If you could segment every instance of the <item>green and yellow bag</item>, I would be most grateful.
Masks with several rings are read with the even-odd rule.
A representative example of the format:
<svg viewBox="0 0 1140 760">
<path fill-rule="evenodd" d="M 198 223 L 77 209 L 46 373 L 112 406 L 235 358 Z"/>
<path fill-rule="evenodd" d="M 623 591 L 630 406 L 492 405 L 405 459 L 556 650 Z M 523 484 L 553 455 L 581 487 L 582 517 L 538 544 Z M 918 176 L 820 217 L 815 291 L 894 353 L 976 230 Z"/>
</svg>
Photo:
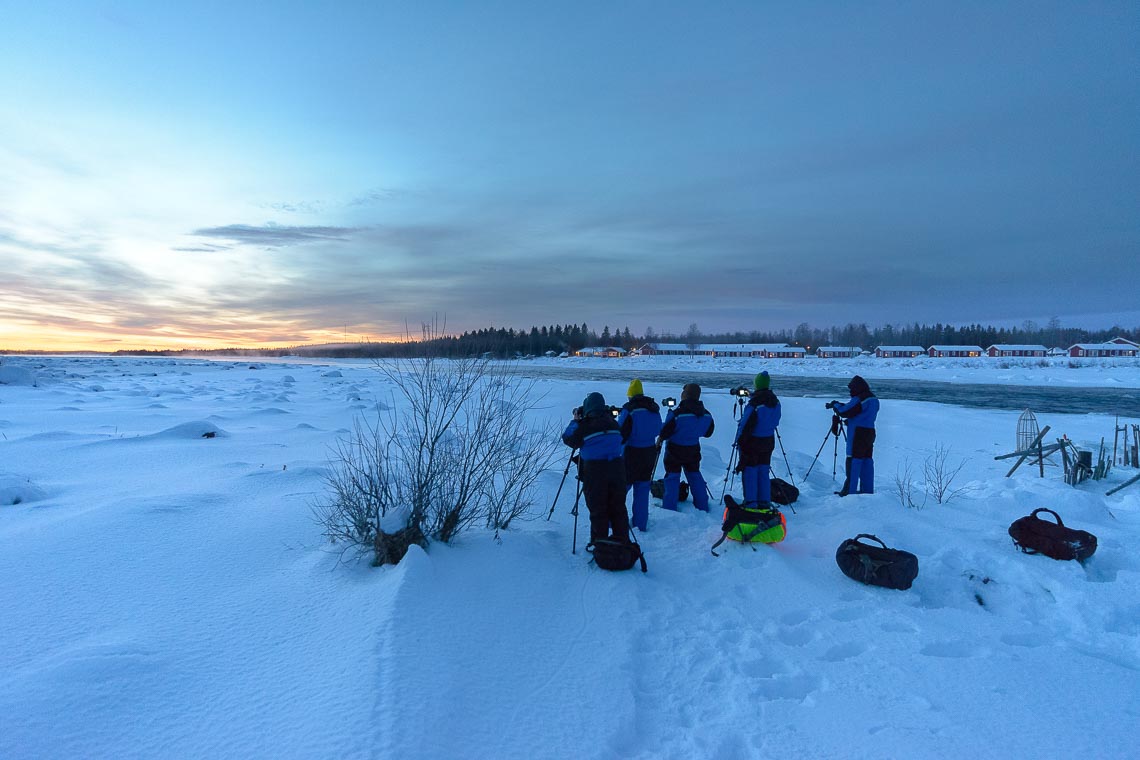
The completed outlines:
<svg viewBox="0 0 1140 760">
<path fill-rule="evenodd" d="M 727 539 L 745 543 L 778 543 L 786 538 L 786 519 L 782 513 L 774 507 L 767 509 L 750 509 L 738 504 L 730 495 L 724 495 L 725 508 L 722 526 L 723 535 L 712 547 L 713 556 L 719 556 L 714 550 Z"/>
</svg>

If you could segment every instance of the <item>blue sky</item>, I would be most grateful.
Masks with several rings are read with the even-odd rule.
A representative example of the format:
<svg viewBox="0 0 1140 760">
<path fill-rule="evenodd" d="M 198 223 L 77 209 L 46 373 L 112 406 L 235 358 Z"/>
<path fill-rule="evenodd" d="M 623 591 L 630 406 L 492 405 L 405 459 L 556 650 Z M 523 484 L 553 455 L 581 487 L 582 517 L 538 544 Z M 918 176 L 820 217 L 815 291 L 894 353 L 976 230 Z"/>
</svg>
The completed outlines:
<svg viewBox="0 0 1140 760">
<path fill-rule="evenodd" d="M 1060 316 L 1071 324 L 1140 324 L 1140 6 L 1134 3 L 336 3 L 0 3 L 0 270 L 0 347 L 67 345 L 100 348 L 308 342 L 344 335 L 390 336 L 439 314 L 452 329 L 575 322 L 683 331 L 692 321 L 709 331 L 870 322 L 1004 322 Z"/>
</svg>

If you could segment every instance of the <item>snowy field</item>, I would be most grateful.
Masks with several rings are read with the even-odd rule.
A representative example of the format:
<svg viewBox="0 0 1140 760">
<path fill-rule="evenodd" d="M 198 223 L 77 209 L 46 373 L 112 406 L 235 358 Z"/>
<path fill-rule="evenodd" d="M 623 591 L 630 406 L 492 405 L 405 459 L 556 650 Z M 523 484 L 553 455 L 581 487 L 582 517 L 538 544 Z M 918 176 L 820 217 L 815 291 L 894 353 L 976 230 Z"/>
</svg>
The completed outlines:
<svg viewBox="0 0 1140 760">
<path fill-rule="evenodd" d="M 801 495 L 783 544 L 752 550 L 730 542 L 719 559 L 708 552 L 719 535 L 720 514 L 653 509 L 643 539 L 650 572 L 606 573 L 586 563 L 586 519 L 578 525 L 579 555 L 571 555 L 573 489 L 569 482 L 550 523 L 544 520 L 563 468 L 545 474 L 537 518 L 501 536 L 468 532 L 453 545 L 413 551 L 396 569 L 340 562 L 312 518 L 331 444 L 379 402 L 395 404 L 383 376 L 363 362 L 4 357 L 0 369 L 0 758 L 959 758 L 1135 758 L 1140 725 L 1140 483 L 1105 497 L 1136 470 L 1116 468 L 1105 481 L 1067 486 L 1054 466 L 1042 480 L 1027 464 L 1007 480 L 1010 463 L 992 458 L 1014 449 L 1018 410 L 999 412 L 907 401 L 883 402 L 876 447 L 877 494 L 837 498 L 830 441 L 806 484 L 802 479 L 829 428 L 820 399 L 785 397 L 781 435 Z M 963 382 L 1140 386 L 1136 362 L 1001 368 L 998 361 L 808 361 L 775 363 L 773 391 L 797 364 L 812 375 L 916 377 Z M 840 541 L 863 531 L 919 555 L 920 574 L 909 592 L 864 587 L 841 575 L 833 558 Z M 1011 521 L 1043 506 L 1099 537 L 1099 550 L 1085 565 L 1019 554 L 1005 532 Z M 956 484 L 972 490 L 947 504 L 905 509 L 890 489 L 897 469 L 909 462 L 917 468 L 940 444 L 966 465 Z M 718 497 L 733 436 L 732 399 L 722 391 L 704 395 L 718 429 L 705 446 L 704 471 Z M 541 380 L 545 413 L 562 422 L 592 389 L 621 404 L 626 383 Z M 1100 415 L 1043 415 L 1039 421 L 1087 448 L 1112 435 L 1113 418 Z M 679 396 L 680 386 L 646 384 L 651 397 Z M 703 360 L 641 360 L 709 371 Z M 759 365 L 742 360 L 729 371 L 751 375 Z M 778 455 L 772 473 L 788 478 Z"/>
</svg>

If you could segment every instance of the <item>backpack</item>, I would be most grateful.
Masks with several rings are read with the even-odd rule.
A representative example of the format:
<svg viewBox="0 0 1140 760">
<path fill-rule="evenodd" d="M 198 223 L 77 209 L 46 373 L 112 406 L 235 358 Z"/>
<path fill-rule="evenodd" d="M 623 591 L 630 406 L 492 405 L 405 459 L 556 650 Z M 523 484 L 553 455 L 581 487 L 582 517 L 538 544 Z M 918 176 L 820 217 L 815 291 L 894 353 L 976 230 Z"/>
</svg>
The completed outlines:
<svg viewBox="0 0 1140 760">
<path fill-rule="evenodd" d="M 914 554 L 904 551 L 890 548 L 878 538 L 869 534 L 858 534 L 855 538 L 844 540 L 836 551 L 836 562 L 843 573 L 854 580 L 870 585 L 900 590 L 909 589 L 918 572 L 918 560 Z M 877 546 L 861 543 L 862 538 L 869 539 L 877 542 L 882 546 Z"/>
<path fill-rule="evenodd" d="M 1017 519 L 1010 525 L 1008 532 L 1017 548 L 1028 554 L 1035 554 L 1039 553 L 1057 560 L 1076 560 L 1082 562 L 1094 554 L 1097 547 L 1097 537 L 1086 531 L 1065 527 L 1057 512 L 1044 508 L 1036 509 L 1028 516 Z M 1047 512 L 1056 519 L 1056 523 L 1038 518 L 1039 512 Z"/>
<path fill-rule="evenodd" d="M 720 556 L 714 550 L 727 539 L 747 543 L 778 543 L 786 538 L 786 517 L 777 509 L 750 509 L 738 504 L 732 496 L 726 494 L 724 498 L 725 508 L 722 526 L 723 536 L 712 546 L 711 551 L 714 556 Z"/>
<path fill-rule="evenodd" d="M 660 479 L 651 481 L 650 488 L 651 494 L 654 498 L 663 499 L 664 495 L 664 486 L 663 479 Z M 679 482 L 678 497 L 678 501 L 683 502 L 687 501 L 689 494 L 689 484 L 685 481 Z"/>
<path fill-rule="evenodd" d="M 783 505 L 790 505 L 798 501 L 799 489 L 793 485 L 779 478 L 771 478 L 770 484 L 771 492 L 771 500 L 775 503 Z"/>
<path fill-rule="evenodd" d="M 594 563 L 600 568 L 613 571 L 630 570 L 639 559 L 642 573 L 647 572 L 647 564 L 643 553 L 639 544 L 634 541 L 628 543 L 609 539 L 600 539 L 590 543 L 586 547 L 586 551 L 592 555 Z"/>
</svg>

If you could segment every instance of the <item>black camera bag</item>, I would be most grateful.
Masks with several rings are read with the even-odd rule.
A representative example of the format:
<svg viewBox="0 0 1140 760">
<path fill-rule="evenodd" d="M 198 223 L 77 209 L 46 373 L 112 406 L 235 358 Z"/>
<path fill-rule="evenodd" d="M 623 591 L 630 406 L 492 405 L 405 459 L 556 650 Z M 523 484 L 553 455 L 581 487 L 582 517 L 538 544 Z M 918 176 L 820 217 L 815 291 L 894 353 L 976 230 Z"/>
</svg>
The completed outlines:
<svg viewBox="0 0 1140 760">
<path fill-rule="evenodd" d="M 663 499 L 664 495 L 664 486 L 663 479 L 658 479 L 651 482 L 650 486 L 651 494 L 654 498 Z M 678 497 L 678 502 L 684 502 L 688 500 L 689 492 L 689 484 L 685 481 L 679 482 Z"/>
<path fill-rule="evenodd" d="M 1028 554 L 1035 554 L 1039 553 L 1057 560 L 1077 560 L 1083 562 L 1095 553 L 1097 546 L 1097 537 L 1086 531 L 1065 527 L 1059 515 L 1055 512 L 1046 508 L 1034 509 L 1030 515 L 1017 519 L 1010 525 L 1008 532 L 1017 548 Z M 1041 519 L 1036 516 L 1041 512 L 1047 512 L 1055 518 L 1056 522 Z"/>
<path fill-rule="evenodd" d="M 845 540 L 838 548 L 836 554 L 836 562 L 843 573 L 852 579 L 866 584 L 901 590 L 909 589 L 918 572 L 918 560 L 914 554 L 904 551 L 890 548 L 878 538 L 869 534 L 859 534 L 854 538 Z M 882 546 L 876 546 L 859 542 L 863 537 L 877 542 Z"/>
<path fill-rule="evenodd" d="M 617 571 L 629 570 L 640 560 L 641 569 L 643 573 L 647 572 L 647 564 L 639 543 L 633 542 L 628 543 L 609 539 L 600 539 L 587 544 L 586 551 L 593 555 L 593 560 L 598 567 L 606 570 Z"/>
<path fill-rule="evenodd" d="M 790 505 L 797 501 L 799 494 L 799 489 L 793 485 L 779 478 L 772 478 L 770 482 L 771 494 L 771 500 L 775 503 L 782 505 Z"/>
</svg>

